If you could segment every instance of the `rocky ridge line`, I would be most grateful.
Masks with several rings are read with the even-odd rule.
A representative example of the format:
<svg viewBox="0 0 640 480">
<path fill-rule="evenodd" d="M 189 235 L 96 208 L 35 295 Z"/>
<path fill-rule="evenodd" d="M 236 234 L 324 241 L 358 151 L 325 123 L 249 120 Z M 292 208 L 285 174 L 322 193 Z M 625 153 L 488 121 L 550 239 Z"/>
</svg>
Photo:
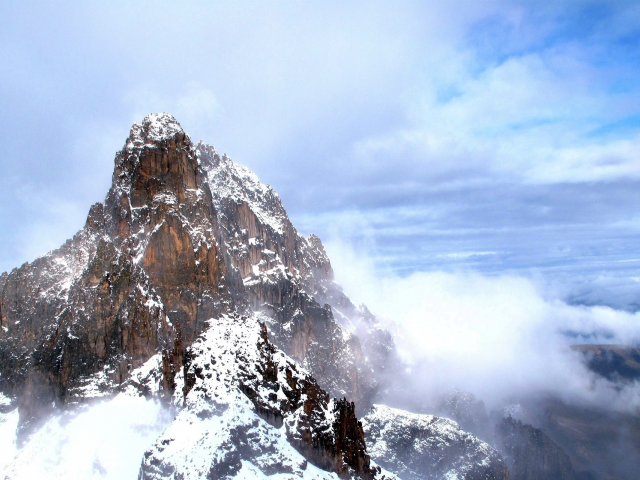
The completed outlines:
<svg viewBox="0 0 640 480">
<path fill-rule="evenodd" d="M 312 244 L 294 230 L 275 194 L 240 167 L 217 156 L 205 159 L 176 121 L 168 114 L 155 114 L 134 125 L 122 151 L 116 153 L 113 183 L 104 203 L 92 206 L 85 227 L 61 248 L 0 277 L 0 389 L 19 405 L 21 429 L 26 436 L 51 409 L 114 394 L 131 383 L 130 374 L 155 358 L 159 359 L 157 394 L 166 399 L 189 398 L 193 387 L 194 343 L 205 332 L 211 319 L 252 315 L 252 309 L 266 312 L 269 325 L 296 326 L 272 330 L 293 332 L 273 337 L 311 372 L 321 372 L 321 381 L 333 392 L 361 399 L 362 385 L 374 386 L 363 365 L 357 366 L 359 343 L 355 337 L 348 343 L 328 308 L 323 308 L 306 292 L 319 268 L 332 275 L 318 240 Z M 318 444 L 303 430 L 289 436 L 301 451 L 344 476 L 346 471 L 372 478 L 363 442 L 350 437 L 359 432 L 352 402 L 335 404 L 338 411 L 325 408 L 327 394 L 314 383 L 321 406 L 313 415 L 339 415 L 342 432 Z M 234 195 L 229 189 L 239 187 L 251 202 Z M 226 175 L 226 184 L 211 180 L 217 175 Z M 264 209 L 275 209 L 279 224 Z"/>
</svg>

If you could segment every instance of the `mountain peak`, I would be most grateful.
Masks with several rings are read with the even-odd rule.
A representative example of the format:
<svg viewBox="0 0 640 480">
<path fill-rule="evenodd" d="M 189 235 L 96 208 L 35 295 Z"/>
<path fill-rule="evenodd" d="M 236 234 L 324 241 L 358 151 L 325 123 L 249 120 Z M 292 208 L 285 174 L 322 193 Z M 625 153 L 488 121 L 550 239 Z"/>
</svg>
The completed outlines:
<svg viewBox="0 0 640 480">
<path fill-rule="evenodd" d="M 162 112 L 150 114 L 145 117 L 142 122 L 137 122 L 132 125 L 126 145 L 127 149 L 160 143 L 171 139 L 180 134 L 189 139 L 181 126 L 172 114 Z"/>
</svg>

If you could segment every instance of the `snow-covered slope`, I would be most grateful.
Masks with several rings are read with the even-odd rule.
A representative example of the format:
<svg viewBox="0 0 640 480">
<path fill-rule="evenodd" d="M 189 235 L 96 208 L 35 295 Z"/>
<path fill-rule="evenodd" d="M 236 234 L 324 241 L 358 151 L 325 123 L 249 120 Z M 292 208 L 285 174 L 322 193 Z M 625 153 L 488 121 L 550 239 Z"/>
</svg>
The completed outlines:
<svg viewBox="0 0 640 480">
<path fill-rule="evenodd" d="M 156 355 L 134 372 L 115 398 L 54 416 L 32 435 L 20 450 L 12 444 L 0 454 L 4 478 L 13 479 L 44 478 L 132 478 L 138 474 L 143 479 L 257 478 L 284 478 L 335 479 L 347 477 L 393 479 L 393 475 L 370 463 L 365 451 L 363 431 L 349 418 L 348 403 L 329 399 L 308 373 L 269 342 L 264 325 L 257 316 L 227 316 L 210 320 L 207 330 L 189 349 L 187 367 L 176 379 L 176 392 L 169 405 L 160 403 L 156 395 L 160 390 L 162 379 L 161 363 Z M 15 410 L 3 416 L 0 426 L 12 438 L 18 415 Z"/>
<path fill-rule="evenodd" d="M 336 478 L 358 474 L 366 478 L 394 478 L 370 465 L 365 453 L 362 431 L 354 423 L 355 431 L 342 431 L 341 426 L 347 420 L 339 402 L 324 393 L 308 373 L 269 342 L 264 327 L 256 317 L 224 317 L 211 321 L 207 330 L 189 349 L 190 362 L 184 378 L 178 379 L 188 393 L 181 402 L 181 411 L 144 457 L 141 473 L 143 479 L 174 479 L 218 478 L 229 475 L 239 478 L 261 478 L 278 474 L 298 478 Z M 336 458 L 344 459 L 344 463 L 335 463 Z M 351 468 L 360 462 L 358 469 Z"/>
</svg>

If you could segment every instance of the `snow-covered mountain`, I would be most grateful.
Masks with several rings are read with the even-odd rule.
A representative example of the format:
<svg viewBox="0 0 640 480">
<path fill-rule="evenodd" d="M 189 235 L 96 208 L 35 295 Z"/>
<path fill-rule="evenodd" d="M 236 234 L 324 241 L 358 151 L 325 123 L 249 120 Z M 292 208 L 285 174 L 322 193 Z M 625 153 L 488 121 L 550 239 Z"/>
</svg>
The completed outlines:
<svg viewBox="0 0 640 480">
<path fill-rule="evenodd" d="M 362 421 L 370 455 L 383 466 L 395 472 L 402 478 L 408 480 L 454 479 L 480 478 L 489 480 L 509 477 L 507 469 L 498 453 L 486 443 L 460 428 L 456 422 L 446 418 L 441 418 L 431 415 L 420 415 L 382 405 L 375 405 Z"/>
<path fill-rule="evenodd" d="M 128 475 L 145 479 L 241 478 L 396 478 L 435 478 L 430 455 L 441 455 L 437 471 L 451 479 L 510 478 L 498 453 L 448 420 L 427 419 L 377 405 L 362 422 L 357 419 L 371 409 L 379 385 L 398 364 L 393 340 L 365 307 L 355 307 L 334 280 L 331 265 L 319 237 L 300 235 L 290 221 L 277 194 L 248 170 L 204 143 L 195 144 L 169 114 L 153 114 L 133 126 L 123 149 L 116 154 L 112 186 L 103 203 L 92 205 L 84 228 L 57 250 L 0 276 L 0 423 L 3 433 L 17 431 L 16 441 L 0 453 L 4 478 L 123 478 Z M 80 428 L 97 415 L 118 416 L 103 426 L 113 441 L 95 442 L 102 432 Z M 406 442 L 392 442 L 384 435 L 406 429 L 410 423 L 413 437 Z M 140 414 L 140 424 L 124 421 L 140 409 L 150 415 Z M 444 450 L 425 451 L 422 444 L 451 446 Z M 403 460 L 401 464 L 387 461 L 389 456 Z M 76 440 L 86 433 L 92 442 Z"/>
</svg>

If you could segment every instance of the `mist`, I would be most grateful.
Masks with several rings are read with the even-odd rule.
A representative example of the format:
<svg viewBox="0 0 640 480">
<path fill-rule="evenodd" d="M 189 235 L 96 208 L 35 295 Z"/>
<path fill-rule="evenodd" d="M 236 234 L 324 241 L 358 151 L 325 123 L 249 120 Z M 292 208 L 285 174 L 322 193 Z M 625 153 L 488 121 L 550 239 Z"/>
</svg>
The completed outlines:
<svg viewBox="0 0 640 480">
<path fill-rule="evenodd" d="M 0 476 L 15 479 L 54 478 L 77 479 L 112 479 L 137 478 L 144 452 L 150 447 L 158 436 L 173 419 L 173 415 L 159 401 L 121 394 L 110 400 L 86 406 L 50 417 L 44 425 L 30 436 L 19 450 L 16 441 L 17 409 L 0 416 Z"/>
<path fill-rule="evenodd" d="M 404 277 L 389 269 L 381 269 L 367 251 L 335 237 L 325 244 L 338 281 L 355 303 L 364 303 L 394 334 L 399 353 L 408 366 L 407 372 L 416 396 L 428 397 L 456 390 L 469 392 L 485 402 L 489 409 L 496 409 L 523 398 L 552 395 L 568 402 L 589 406 L 604 406 L 623 412 L 633 412 L 640 408 L 640 386 L 637 382 L 621 386 L 597 376 L 586 368 L 583 355 L 571 350 L 570 346 L 579 343 L 636 345 L 640 340 L 640 319 L 637 314 L 602 306 L 571 305 L 553 294 L 559 290 L 544 285 L 537 279 L 511 275 L 485 275 L 469 270 L 416 272 Z"/>
</svg>

